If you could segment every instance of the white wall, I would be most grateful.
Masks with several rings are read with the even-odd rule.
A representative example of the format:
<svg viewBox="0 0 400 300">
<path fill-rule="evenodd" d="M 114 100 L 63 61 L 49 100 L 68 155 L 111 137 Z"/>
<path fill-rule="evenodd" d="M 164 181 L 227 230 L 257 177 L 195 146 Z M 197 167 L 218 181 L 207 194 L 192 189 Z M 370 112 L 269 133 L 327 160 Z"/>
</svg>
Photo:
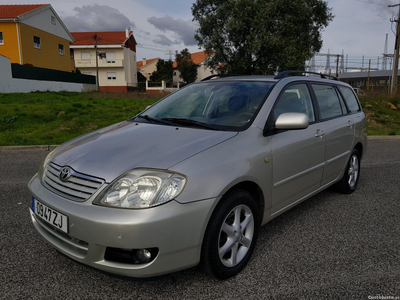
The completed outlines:
<svg viewBox="0 0 400 300">
<path fill-rule="evenodd" d="M 25 79 L 17 79 L 11 78 L 11 89 L 8 93 L 27 93 L 37 91 L 52 91 L 57 92 L 61 91 L 80 92 L 84 92 L 96 90 L 96 85 L 77 83 L 60 82 L 50 81 L 29 80 Z"/>
<path fill-rule="evenodd" d="M 64 82 L 46 81 L 19 79 L 12 78 L 11 66 L 10 59 L 1 55 L 0 56 L 0 93 L 27 93 L 35 91 L 60 91 L 83 92 L 96 90 L 96 85 L 91 84 L 73 83 Z"/>
<path fill-rule="evenodd" d="M 8 92 L 11 88 L 11 80 L 12 76 L 10 59 L 1 55 L 0 56 L 0 93 L 4 93 Z"/>
</svg>

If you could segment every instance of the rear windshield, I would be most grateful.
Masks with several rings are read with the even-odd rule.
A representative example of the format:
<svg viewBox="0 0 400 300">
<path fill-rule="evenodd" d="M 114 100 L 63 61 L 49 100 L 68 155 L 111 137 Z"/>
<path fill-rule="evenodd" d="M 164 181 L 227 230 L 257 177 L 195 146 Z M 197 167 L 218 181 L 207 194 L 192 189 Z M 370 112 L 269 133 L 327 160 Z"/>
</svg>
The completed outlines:
<svg viewBox="0 0 400 300">
<path fill-rule="evenodd" d="M 170 122 L 176 125 L 173 121 L 178 121 L 183 124 L 182 120 L 188 120 L 212 126 L 216 129 L 227 130 L 242 130 L 246 128 L 254 118 L 260 107 L 271 90 L 275 83 L 271 82 L 249 81 L 223 82 L 219 81 L 217 82 L 209 81 L 190 85 L 165 98 L 144 112 L 143 114 L 154 120 L 160 120 Z M 190 124 L 186 121 L 185 125 Z"/>
</svg>

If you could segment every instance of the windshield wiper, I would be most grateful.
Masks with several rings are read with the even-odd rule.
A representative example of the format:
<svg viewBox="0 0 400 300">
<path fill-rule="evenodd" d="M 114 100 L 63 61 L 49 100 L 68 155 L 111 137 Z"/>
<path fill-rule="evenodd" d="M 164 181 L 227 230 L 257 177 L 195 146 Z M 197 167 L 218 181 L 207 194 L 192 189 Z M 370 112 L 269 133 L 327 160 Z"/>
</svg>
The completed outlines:
<svg viewBox="0 0 400 300">
<path fill-rule="evenodd" d="M 172 124 L 169 122 L 158 119 L 153 118 L 147 115 L 140 115 L 135 118 L 139 118 L 144 119 L 151 122 L 163 124 L 171 126 Z"/>
<path fill-rule="evenodd" d="M 187 125 L 193 125 L 195 126 L 213 130 L 223 130 L 214 126 L 209 124 L 194 120 L 185 118 L 164 118 L 160 120 L 163 120 L 172 122 L 176 124 Z"/>
</svg>

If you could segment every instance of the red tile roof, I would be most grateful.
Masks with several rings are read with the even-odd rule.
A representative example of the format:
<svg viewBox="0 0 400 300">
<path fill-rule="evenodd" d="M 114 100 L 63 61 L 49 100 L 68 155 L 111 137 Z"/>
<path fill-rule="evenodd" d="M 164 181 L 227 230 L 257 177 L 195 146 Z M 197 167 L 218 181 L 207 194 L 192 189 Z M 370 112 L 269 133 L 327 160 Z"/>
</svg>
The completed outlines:
<svg viewBox="0 0 400 300">
<path fill-rule="evenodd" d="M 71 45 L 95 45 L 94 35 L 97 34 L 97 45 L 120 45 L 124 44 L 127 39 L 125 31 L 116 31 L 114 32 L 71 32 L 72 35 L 76 42 Z M 132 31 L 129 33 L 132 34 Z"/>
<path fill-rule="evenodd" d="M 151 59 L 146 59 L 146 65 L 154 61 L 160 59 L 158 58 L 155 58 Z M 139 61 L 138 63 L 137 61 L 137 69 L 139 69 L 143 67 L 143 61 Z"/>
<path fill-rule="evenodd" d="M 0 18 L 7 19 L 14 19 L 21 15 L 29 12 L 44 6 L 48 4 L 33 4 L 31 5 L 0 5 Z"/>
<path fill-rule="evenodd" d="M 209 55 L 204 51 L 201 52 L 193 53 L 192 52 L 191 57 L 193 62 L 198 65 L 206 59 Z M 174 61 L 173 66 L 173 68 L 177 68 L 177 63 L 178 62 Z"/>
</svg>

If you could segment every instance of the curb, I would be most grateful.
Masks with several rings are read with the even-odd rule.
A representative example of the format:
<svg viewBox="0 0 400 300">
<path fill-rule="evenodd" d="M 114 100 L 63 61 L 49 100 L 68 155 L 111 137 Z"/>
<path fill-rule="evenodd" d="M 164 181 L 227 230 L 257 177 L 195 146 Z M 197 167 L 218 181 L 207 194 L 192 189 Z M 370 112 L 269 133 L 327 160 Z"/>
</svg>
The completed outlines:
<svg viewBox="0 0 400 300">
<path fill-rule="evenodd" d="M 29 151 L 33 152 L 34 151 L 50 151 L 59 146 L 57 145 L 34 145 L 30 146 L 0 146 L 0 153 L 3 152 L 25 151 L 29 152 Z"/>
<path fill-rule="evenodd" d="M 368 140 L 400 140 L 400 135 L 391 135 L 389 136 L 368 136 Z"/>
<path fill-rule="evenodd" d="M 25 151 L 29 152 L 29 151 L 33 152 L 34 151 L 51 151 L 60 145 L 33 145 L 31 146 L 0 146 L 0 153 L 3 152 Z M 395 135 L 397 136 L 368 136 L 368 140 L 400 140 L 400 135 Z"/>
</svg>

